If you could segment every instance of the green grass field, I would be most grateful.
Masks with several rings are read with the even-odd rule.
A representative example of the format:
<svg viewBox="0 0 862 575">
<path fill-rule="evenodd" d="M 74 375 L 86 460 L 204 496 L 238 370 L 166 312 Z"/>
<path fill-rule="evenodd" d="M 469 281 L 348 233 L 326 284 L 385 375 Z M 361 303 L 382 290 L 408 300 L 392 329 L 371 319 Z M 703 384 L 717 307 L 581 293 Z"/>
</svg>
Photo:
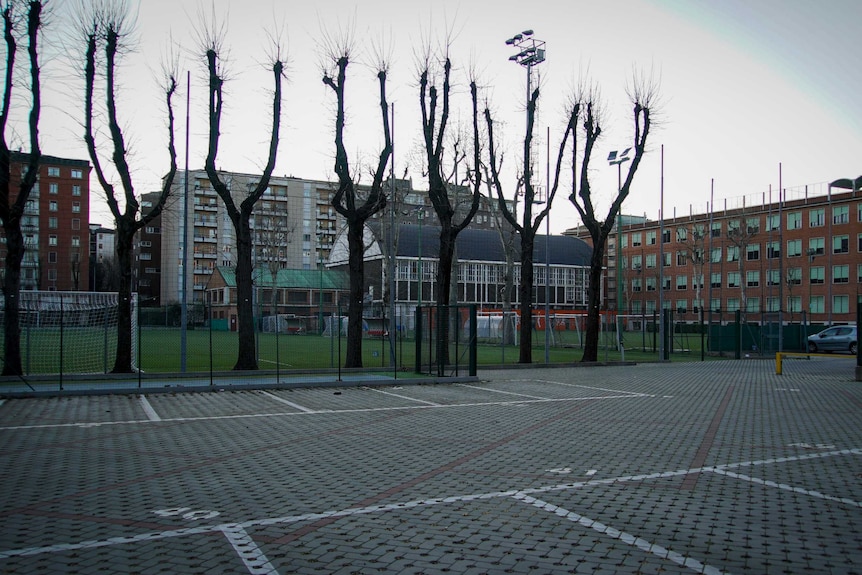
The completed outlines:
<svg viewBox="0 0 862 575">
<path fill-rule="evenodd" d="M 41 330 L 23 334 L 22 341 L 24 370 L 28 374 L 55 374 L 61 371 L 66 374 L 107 372 L 113 367 L 115 343 L 112 337 L 106 338 L 102 330 L 68 329 L 63 334 L 63 353 L 61 359 L 59 330 Z M 279 335 L 260 333 L 258 337 L 258 363 L 261 370 L 304 370 L 336 368 L 343 363 L 347 339 L 340 340 L 316 335 Z M 234 332 L 199 330 L 186 331 L 187 349 L 186 372 L 206 372 L 231 370 L 236 360 L 238 335 Z M 181 330 L 174 328 L 142 328 L 139 363 L 145 372 L 154 373 L 180 372 Z M 576 333 L 556 333 L 549 352 L 549 363 L 573 363 L 581 360 L 583 353 Z M 479 342 L 477 353 L 479 366 L 518 363 L 519 351 L 518 346 Z M 363 342 L 363 366 L 372 369 L 391 369 L 389 339 L 365 338 Z M 625 335 L 626 361 L 656 361 L 658 357 L 651 334 L 630 333 Z M 700 361 L 700 337 L 692 336 L 674 339 L 672 361 Z M 414 339 L 397 340 L 395 347 L 396 365 L 406 371 L 414 371 L 416 352 Z M 604 334 L 599 349 L 599 361 L 618 361 L 622 358 L 614 345 L 614 333 Z M 545 332 L 534 332 L 532 362 L 545 363 Z M 450 343 L 450 357 L 466 370 L 468 363 L 467 348 L 463 343 L 457 347 Z M 423 350 L 423 363 L 428 366 L 427 341 Z"/>
</svg>

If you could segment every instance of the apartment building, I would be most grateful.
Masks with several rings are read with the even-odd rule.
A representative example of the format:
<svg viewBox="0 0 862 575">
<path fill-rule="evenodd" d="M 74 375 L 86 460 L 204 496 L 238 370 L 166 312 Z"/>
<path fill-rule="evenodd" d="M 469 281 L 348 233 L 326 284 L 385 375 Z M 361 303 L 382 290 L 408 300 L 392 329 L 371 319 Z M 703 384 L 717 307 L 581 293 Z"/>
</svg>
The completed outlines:
<svg viewBox="0 0 862 575">
<path fill-rule="evenodd" d="M 190 288 L 188 302 L 203 301 L 206 287 L 216 268 L 234 266 L 236 262 L 236 242 L 235 233 L 223 202 L 213 188 L 204 170 L 189 171 L 187 205 L 183 205 L 185 183 L 182 175 L 175 179 L 172 195 L 162 215 L 160 228 L 161 246 L 160 298 L 162 305 L 180 301 L 184 280 Z M 337 187 L 337 182 L 305 179 L 289 176 L 273 176 L 265 193 L 254 208 L 252 222 L 254 248 L 253 261 L 255 268 L 262 267 L 274 274 L 280 269 L 313 270 L 328 264 L 335 239 L 345 226 L 345 221 L 330 204 Z M 402 223 L 436 222 L 436 216 L 425 191 L 415 190 L 411 180 L 395 179 L 396 201 L 368 221 L 388 222 L 391 217 Z M 260 174 L 226 173 L 220 174 L 230 187 L 234 201 L 238 204 L 259 181 Z M 483 201 L 474 221 L 476 227 L 491 229 L 499 225 L 494 214 L 496 203 Z M 183 251 L 183 232 L 188 229 L 188 265 L 186 273 L 182 273 Z M 463 212 L 469 204 L 461 201 L 457 209 Z"/>
<path fill-rule="evenodd" d="M 84 291 L 90 289 L 90 262 L 88 256 L 89 180 L 91 167 L 88 161 L 41 155 L 38 178 L 27 202 L 21 224 L 26 250 L 22 263 L 21 290 Z M 12 201 L 17 195 L 18 185 L 29 161 L 29 154 L 12 151 L 11 158 L 12 179 L 11 189 Z M 0 271 L 5 265 L 5 237 L 0 227 Z"/>
<path fill-rule="evenodd" d="M 678 320 L 697 321 L 701 310 L 713 314 L 732 314 L 738 310 L 750 321 L 762 321 L 765 315 L 774 321 L 780 311 L 784 322 L 840 323 L 856 321 L 856 300 L 862 291 L 862 178 L 854 180 L 839 180 L 827 186 L 785 195 L 781 201 L 736 205 L 681 217 L 623 225 L 619 239 L 622 256 L 622 288 L 623 313 L 650 315 L 658 310 L 661 289 L 664 309 L 673 309 Z M 615 250 L 609 250 L 606 308 L 613 308 L 616 295 Z"/>
<path fill-rule="evenodd" d="M 162 216 L 159 215 L 136 233 L 133 245 L 134 254 L 133 277 L 133 290 L 138 292 L 142 307 L 157 307 L 161 305 L 161 246 L 162 242 L 161 225 Z M 140 204 L 142 213 L 148 213 L 159 200 L 160 192 L 153 192 L 142 195 Z"/>
</svg>

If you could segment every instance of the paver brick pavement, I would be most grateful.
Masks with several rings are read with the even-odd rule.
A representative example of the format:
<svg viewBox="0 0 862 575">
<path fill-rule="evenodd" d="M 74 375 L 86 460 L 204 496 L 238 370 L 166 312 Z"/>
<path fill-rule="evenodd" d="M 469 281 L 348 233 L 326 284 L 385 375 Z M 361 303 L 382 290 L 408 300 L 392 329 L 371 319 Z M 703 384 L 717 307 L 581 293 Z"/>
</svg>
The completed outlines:
<svg viewBox="0 0 862 575">
<path fill-rule="evenodd" d="M 766 361 L 726 361 L 706 363 L 489 371 L 475 384 L 407 385 L 183 394 L 152 396 L 92 396 L 9 400 L 0 405 L 0 526 L 0 573 L 453 573 L 824 573 L 862 573 L 862 385 L 852 380 L 852 358 L 786 362 L 782 377 Z"/>
</svg>

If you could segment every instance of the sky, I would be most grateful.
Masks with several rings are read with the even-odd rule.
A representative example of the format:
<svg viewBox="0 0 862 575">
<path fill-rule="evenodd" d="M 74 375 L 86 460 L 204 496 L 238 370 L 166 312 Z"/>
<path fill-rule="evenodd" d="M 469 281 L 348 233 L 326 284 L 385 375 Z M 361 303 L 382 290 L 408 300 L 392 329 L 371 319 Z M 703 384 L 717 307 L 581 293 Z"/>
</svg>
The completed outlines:
<svg viewBox="0 0 862 575">
<path fill-rule="evenodd" d="M 546 61 L 534 69 L 541 89 L 535 153 L 543 177 L 548 134 L 553 155 L 562 135 L 565 107 L 584 80 L 600 89 L 605 125 L 589 171 L 598 211 L 605 215 L 617 188 L 617 172 L 606 160 L 609 151 L 629 147 L 633 140 L 632 107 L 626 95 L 635 74 L 646 74 L 658 83 L 659 98 L 647 151 L 622 212 L 658 219 L 662 194 L 666 216 L 706 212 L 712 192 L 717 209 L 725 202 L 759 201 L 781 186 L 825 194 L 825 182 L 862 175 L 862 84 L 854 27 L 862 18 L 862 3 L 857 0 L 656 0 L 549 0 L 540 4 L 505 0 L 438 0 L 432 3 L 407 0 L 320 0 L 313 2 L 290 0 L 141 0 L 137 8 L 137 34 L 119 69 L 119 113 L 129 146 L 137 193 L 154 192 L 167 169 L 166 114 L 159 83 L 161 65 L 172 48 L 180 57 L 181 88 L 175 103 L 179 165 L 185 165 L 186 94 L 190 99 L 189 168 L 203 168 L 207 140 L 205 64 L 197 37 L 202 15 L 213 13 L 225 25 L 224 54 L 228 78 L 218 166 L 223 170 L 259 173 L 265 161 L 269 137 L 273 80 L 266 66 L 274 35 L 280 38 L 288 60 L 276 175 L 333 180 L 334 96 L 321 80 L 326 38 L 351 33 L 353 49 L 347 84 L 347 150 L 356 173 L 366 174 L 380 150 L 382 136 L 374 65 L 376 53 L 386 54 L 389 65 L 388 100 L 394 105 L 395 173 L 412 176 L 415 188 L 428 189 L 422 176 L 417 55 L 448 45 L 453 67 L 453 119 L 470 125 L 469 80 L 476 78 L 482 103 L 494 112 L 504 154 L 504 182 L 511 195 L 525 123 L 525 70 L 508 59 L 515 52 L 504 40 L 528 28 L 546 44 Z M 88 154 L 81 138 L 83 113 L 80 47 L 67 12 L 73 3 L 56 0 L 50 24 L 45 30 L 43 110 L 41 128 L 42 153 L 85 160 Z M 579 216 L 567 198 L 572 184 L 564 178 L 550 214 L 552 234 L 580 224 Z M 96 179 L 91 180 L 91 221 L 109 225 L 111 219 Z M 110 146 L 103 137 L 99 148 L 106 157 Z"/>
</svg>

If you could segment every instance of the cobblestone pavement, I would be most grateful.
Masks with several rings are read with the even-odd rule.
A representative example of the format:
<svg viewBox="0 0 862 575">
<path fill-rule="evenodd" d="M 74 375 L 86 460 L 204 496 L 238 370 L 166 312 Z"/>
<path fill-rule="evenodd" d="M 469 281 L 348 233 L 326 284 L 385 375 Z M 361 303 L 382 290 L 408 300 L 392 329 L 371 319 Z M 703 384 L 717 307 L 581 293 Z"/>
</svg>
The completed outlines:
<svg viewBox="0 0 862 575">
<path fill-rule="evenodd" d="M 14 399 L 0 403 L 0 573 L 222 573 L 335 574 L 660 573 L 861 573 L 862 565 L 862 383 L 853 381 L 853 358 L 786 361 L 783 376 L 775 376 L 773 362 L 749 360 L 664 365 L 483 371 L 479 383 L 170 394 Z"/>
</svg>

